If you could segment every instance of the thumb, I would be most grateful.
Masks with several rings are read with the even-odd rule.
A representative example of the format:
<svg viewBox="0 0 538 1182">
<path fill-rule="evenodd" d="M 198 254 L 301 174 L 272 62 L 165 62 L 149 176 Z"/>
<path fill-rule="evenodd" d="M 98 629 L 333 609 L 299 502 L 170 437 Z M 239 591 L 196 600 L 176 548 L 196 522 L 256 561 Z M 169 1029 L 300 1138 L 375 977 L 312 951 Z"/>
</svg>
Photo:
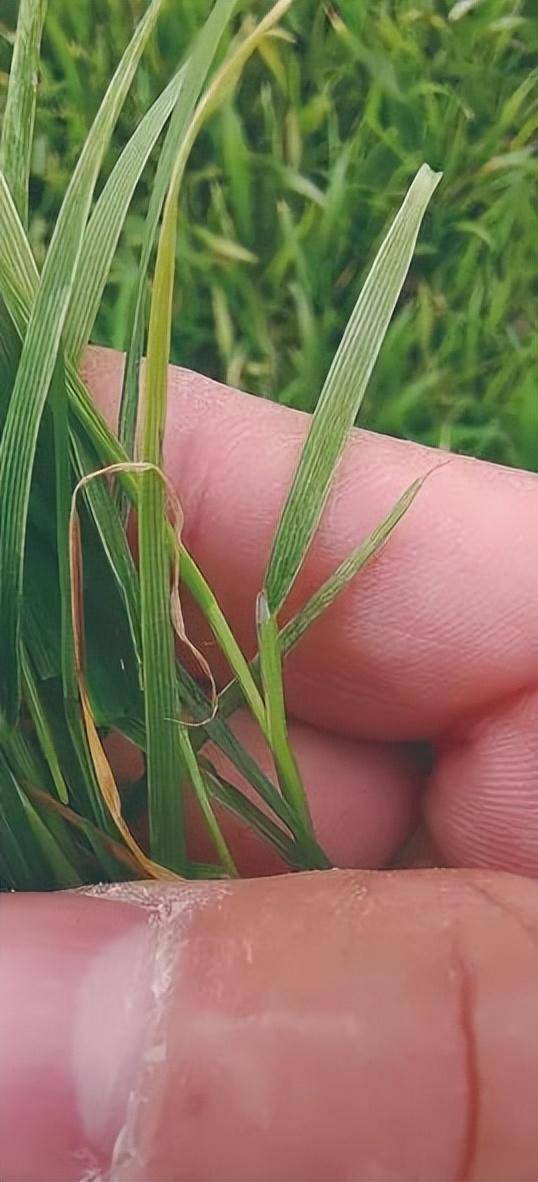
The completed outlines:
<svg viewBox="0 0 538 1182">
<path fill-rule="evenodd" d="M 526 880 L 480 872 L 439 871 L 382 873 L 338 872 L 174 888 L 142 885 L 108 888 L 101 898 L 78 895 L 5 897 L 0 906 L 0 1172 L 3 1182 L 108 1178 L 118 1182 L 325 1182 L 448 1182 L 532 1182 L 538 1165 L 535 1116 L 538 1099 L 536 885 Z"/>
</svg>

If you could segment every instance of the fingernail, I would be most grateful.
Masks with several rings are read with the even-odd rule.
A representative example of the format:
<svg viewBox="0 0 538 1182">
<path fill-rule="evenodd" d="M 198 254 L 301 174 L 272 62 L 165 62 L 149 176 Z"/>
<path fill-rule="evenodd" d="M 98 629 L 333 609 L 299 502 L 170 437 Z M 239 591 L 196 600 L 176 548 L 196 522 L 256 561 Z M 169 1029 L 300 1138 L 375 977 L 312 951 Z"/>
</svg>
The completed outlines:
<svg viewBox="0 0 538 1182">
<path fill-rule="evenodd" d="M 4 896 L 0 903 L 0 1177 L 3 1182 L 73 1182 L 107 1171 L 116 1139 L 124 1121 L 133 1072 L 141 1050 L 144 1028 L 143 1019 L 151 998 L 151 937 L 147 914 L 131 904 L 67 894 Z"/>
</svg>

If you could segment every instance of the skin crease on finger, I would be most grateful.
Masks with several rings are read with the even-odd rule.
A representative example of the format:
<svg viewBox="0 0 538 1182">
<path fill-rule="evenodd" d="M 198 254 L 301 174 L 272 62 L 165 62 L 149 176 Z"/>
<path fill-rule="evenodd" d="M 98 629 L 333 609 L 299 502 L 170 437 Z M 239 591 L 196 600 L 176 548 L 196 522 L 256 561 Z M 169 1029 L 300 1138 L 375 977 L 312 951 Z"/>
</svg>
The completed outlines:
<svg viewBox="0 0 538 1182">
<path fill-rule="evenodd" d="M 529 688 L 538 681 L 538 483 L 532 475 L 456 457 L 429 480 L 385 549 L 312 629 L 287 664 L 287 700 L 292 713 L 308 723 L 364 740 L 435 739 L 437 756 L 425 805 L 425 819 L 442 863 L 481 866 L 538 874 L 538 774 L 532 712 L 519 704 L 533 699 Z M 240 394 L 194 374 L 171 368 L 166 463 L 186 511 L 186 539 L 210 580 L 247 651 L 254 651 L 254 606 L 272 533 L 308 420 L 304 415 Z M 293 600 L 296 607 L 380 519 L 411 480 L 435 466 L 439 454 L 426 448 L 355 431 L 339 470 L 336 486 Z M 91 389 L 113 423 L 123 363 L 119 353 L 90 349 L 86 367 Z M 218 654 L 187 599 L 186 616 L 193 635 L 219 672 Z M 342 792 L 355 817 L 354 833 L 366 823 L 382 833 L 381 819 L 343 788 Z M 327 817 L 332 817 L 330 761 L 317 761 L 318 781 L 324 783 Z M 487 720 L 491 714 L 511 748 L 511 775 L 507 777 L 503 750 Z M 390 839 L 390 825 L 376 851 L 367 850 L 366 865 L 382 865 Z M 412 817 L 419 776 L 413 789 L 408 781 L 400 803 Z M 349 842 L 334 852 L 339 865 L 350 863 Z M 478 745 L 471 739 L 473 726 L 489 737 Z M 362 748 L 356 745 L 357 769 L 362 766 Z M 354 864 L 362 863 L 362 850 L 356 848 Z M 394 747 L 389 748 L 388 765 L 394 765 Z M 393 782 L 401 791 L 402 775 Z"/>
<path fill-rule="evenodd" d="M 0 1095 L 0 1174 L 3 1182 L 80 1182 L 81 1177 L 121 1182 L 384 1182 L 531 1182 L 538 1168 L 537 886 L 528 880 L 488 872 L 337 872 L 217 884 L 120 886 L 93 892 L 103 896 L 17 896 L 1 902 L 0 1042 L 3 1062 Z"/>
</svg>

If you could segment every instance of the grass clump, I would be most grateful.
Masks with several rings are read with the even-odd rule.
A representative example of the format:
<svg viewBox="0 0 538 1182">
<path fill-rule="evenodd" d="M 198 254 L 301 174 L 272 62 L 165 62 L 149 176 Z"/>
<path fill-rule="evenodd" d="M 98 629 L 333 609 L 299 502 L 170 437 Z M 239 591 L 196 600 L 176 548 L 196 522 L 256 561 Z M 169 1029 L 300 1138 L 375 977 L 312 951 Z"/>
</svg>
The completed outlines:
<svg viewBox="0 0 538 1182">
<path fill-rule="evenodd" d="M 241 651 L 215 597 L 182 540 L 161 464 L 173 319 L 178 207 L 186 166 L 200 129 L 219 116 L 254 53 L 270 63 L 292 0 L 278 0 L 260 15 L 244 17 L 237 0 L 216 0 L 175 75 L 125 145 L 98 197 L 98 182 L 121 114 L 165 7 L 164 0 L 152 0 L 138 23 L 106 89 L 65 193 L 45 257 L 38 266 L 26 233 L 35 87 L 45 6 L 22 0 L 3 127 L 0 187 L 0 346 L 4 368 L 0 410 L 0 874 L 6 887 L 51 888 L 130 877 L 193 877 L 237 874 L 214 805 L 232 812 L 276 849 L 291 869 L 329 866 L 313 830 L 305 788 L 288 738 L 282 674 L 283 658 L 307 627 L 384 542 L 421 487 L 416 481 L 385 520 L 282 631 L 278 619 L 314 536 L 348 432 L 355 419 L 406 276 L 424 213 L 440 177 L 425 164 L 419 169 L 373 263 L 328 373 L 276 532 L 257 609 L 259 653 L 251 664 Z M 77 368 L 92 329 L 136 185 L 161 136 L 129 314 L 125 315 L 126 372 L 119 439 L 112 434 L 93 405 Z M 234 680 L 221 696 L 205 693 L 177 655 L 176 636 L 184 640 L 179 578 L 203 611 L 232 671 Z M 136 742 L 144 757 L 144 772 L 136 791 L 137 806 L 147 817 L 147 836 L 135 837 L 130 826 L 134 802 L 121 798 L 103 743 L 113 730 Z M 277 774 L 273 784 L 235 738 L 226 720 L 239 702 L 247 703 L 270 748 Z M 200 866 L 190 857 L 184 807 L 186 791 L 193 791 L 214 848 L 214 861 Z M 203 748 L 208 738 L 230 758 L 253 792 L 249 798 L 219 775 Z M 129 510 L 136 509 L 139 562 L 135 567 L 124 530 Z M 17 112 L 25 112 L 23 135 L 12 134 Z M 141 353 L 148 354 L 143 384 L 139 381 Z"/>
<path fill-rule="evenodd" d="M 267 44 L 199 137 L 182 190 L 171 359 L 249 390 L 312 411 L 343 328 L 354 306 L 375 247 L 423 159 L 443 170 L 445 179 L 432 213 L 428 241 L 421 244 L 391 324 L 388 346 L 375 369 L 362 409 L 362 423 L 379 430 L 499 461 L 538 469 L 537 374 L 533 335 L 536 319 L 535 252 L 536 122 L 536 21 L 528 0 L 486 0 L 469 6 L 434 0 L 340 0 L 329 6 L 314 0 L 295 0 L 283 35 Z M 144 13 L 144 0 L 49 0 L 32 168 L 32 207 L 29 232 L 40 266 L 67 183 L 115 63 L 128 39 L 133 16 Z M 114 146 L 105 163 L 105 176 L 120 148 L 172 75 L 208 11 L 208 0 L 166 7 L 119 119 Z M 154 175 L 148 169 L 133 198 L 94 331 L 95 340 L 124 348 L 125 320 L 137 281 L 139 248 Z M 0 37 L 0 110 L 6 89 L 11 47 Z M 17 0 L 3 0 L 1 18 L 8 38 L 16 25 Z"/>
</svg>

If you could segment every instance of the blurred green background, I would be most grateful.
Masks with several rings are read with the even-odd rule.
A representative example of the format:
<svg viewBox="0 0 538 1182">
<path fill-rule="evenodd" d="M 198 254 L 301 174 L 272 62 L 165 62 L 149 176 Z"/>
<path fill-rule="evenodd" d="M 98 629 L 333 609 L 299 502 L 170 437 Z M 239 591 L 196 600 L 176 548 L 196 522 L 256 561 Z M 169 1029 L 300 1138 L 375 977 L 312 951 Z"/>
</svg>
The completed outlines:
<svg viewBox="0 0 538 1182">
<path fill-rule="evenodd" d="M 392 0 L 297 0 L 281 32 L 249 67 L 241 88 L 205 130 L 193 154 L 182 201 L 173 360 L 290 405 L 311 410 L 372 256 L 416 169 L 424 159 L 445 175 L 425 222 L 414 264 L 370 386 L 361 420 L 367 427 L 507 463 L 538 469 L 536 313 L 536 137 L 538 126 L 537 22 L 531 6 L 517 0 Z M 49 0 L 32 181 L 32 243 L 41 260 L 72 167 L 115 63 L 146 3 L 138 0 Z M 118 128 L 116 151 L 177 66 L 210 5 L 209 0 L 171 0 Z M 95 333 L 97 341 L 121 347 L 152 173 L 150 168 L 136 195 Z M 4 95 L 17 0 L 2 0 L 0 15 L 0 106 Z M 267 6 L 254 0 L 246 8 L 259 15 Z"/>
</svg>

